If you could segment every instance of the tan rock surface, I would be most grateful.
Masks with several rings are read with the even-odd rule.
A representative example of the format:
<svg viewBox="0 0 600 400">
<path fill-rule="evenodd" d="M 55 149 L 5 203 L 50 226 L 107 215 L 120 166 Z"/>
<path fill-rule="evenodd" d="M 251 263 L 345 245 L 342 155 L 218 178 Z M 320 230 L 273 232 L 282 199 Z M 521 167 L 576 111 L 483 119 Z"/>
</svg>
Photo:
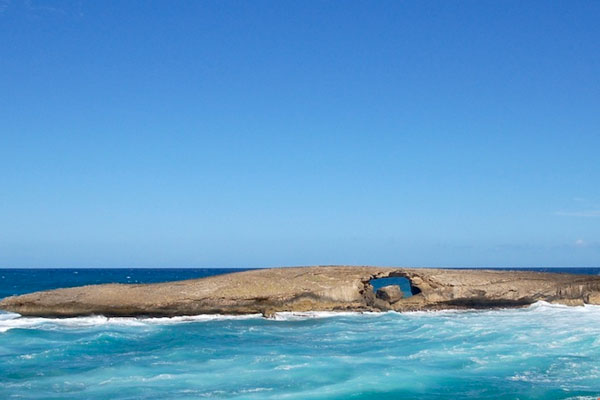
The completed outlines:
<svg viewBox="0 0 600 400">
<path fill-rule="evenodd" d="M 226 314 L 262 313 L 266 315 L 281 311 L 341 311 L 345 310 L 368 311 L 394 310 L 401 311 L 470 308 L 519 307 L 541 300 L 566 304 L 600 304 L 600 277 L 596 276 L 515 271 L 424 269 L 369 267 L 332 266 L 328 267 L 303 267 L 254 270 L 191 280 L 151 284 L 105 284 L 39 292 L 6 298 L 0 302 L 1 309 L 29 316 L 63 317 L 98 314 L 109 316 L 167 316 L 221 313 Z M 392 304 L 376 297 L 369 283 L 370 279 L 390 276 L 407 277 L 412 283 L 414 296 L 400 300 Z"/>
<path fill-rule="evenodd" d="M 390 285 L 379 288 L 376 292 L 376 298 L 383 300 L 392 304 L 402 299 L 403 297 L 403 293 L 398 285 Z"/>
</svg>

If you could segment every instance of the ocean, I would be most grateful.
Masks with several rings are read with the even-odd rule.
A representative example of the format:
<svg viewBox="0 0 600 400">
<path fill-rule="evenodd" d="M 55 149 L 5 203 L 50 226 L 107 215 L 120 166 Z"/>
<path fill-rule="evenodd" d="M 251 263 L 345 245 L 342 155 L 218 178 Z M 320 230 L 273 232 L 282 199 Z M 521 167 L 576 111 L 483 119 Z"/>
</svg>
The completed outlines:
<svg viewBox="0 0 600 400">
<path fill-rule="evenodd" d="M 395 313 L 281 313 L 274 319 L 265 319 L 258 315 L 238 317 L 220 316 L 203 316 L 164 318 L 107 318 L 100 316 L 60 319 L 26 318 L 10 313 L 0 313 L 0 399 L 424 399 L 597 399 L 600 395 L 600 306 L 568 307 L 540 302 L 521 309 Z M 232 271 L 224 269 L 43 269 L 35 270 L 0 269 L 0 297 L 54 288 L 109 282 L 154 282 L 201 277 Z M 577 273 L 600 274 L 600 268 L 565 270 Z"/>
</svg>

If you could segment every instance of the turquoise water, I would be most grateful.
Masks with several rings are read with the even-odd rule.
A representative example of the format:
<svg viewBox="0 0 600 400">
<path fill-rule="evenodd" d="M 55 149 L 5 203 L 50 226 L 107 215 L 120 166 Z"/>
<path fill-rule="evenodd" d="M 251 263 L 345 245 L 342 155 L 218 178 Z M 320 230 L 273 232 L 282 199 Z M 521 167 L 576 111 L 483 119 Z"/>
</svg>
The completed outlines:
<svg viewBox="0 0 600 400">
<path fill-rule="evenodd" d="M 252 399 L 595 399 L 600 396 L 600 306 L 569 307 L 537 303 L 527 308 L 510 310 L 360 314 L 311 313 L 307 314 L 279 314 L 275 320 L 267 320 L 258 316 L 240 317 L 205 316 L 149 319 L 91 317 L 63 319 L 24 318 L 14 314 L 0 314 L 0 398 L 53 399 L 190 399 L 207 398 Z"/>
</svg>

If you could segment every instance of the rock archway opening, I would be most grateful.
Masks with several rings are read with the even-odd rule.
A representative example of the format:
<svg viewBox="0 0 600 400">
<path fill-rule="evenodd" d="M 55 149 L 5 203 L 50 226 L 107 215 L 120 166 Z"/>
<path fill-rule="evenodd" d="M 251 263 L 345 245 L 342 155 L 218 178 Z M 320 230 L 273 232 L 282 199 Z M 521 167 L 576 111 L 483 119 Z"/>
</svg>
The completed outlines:
<svg viewBox="0 0 600 400">
<path fill-rule="evenodd" d="M 412 284 L 408 278 L 401 276 L 387 276 L 389 277 L 371 279 L 369 283 L 370 283 L 377 298 L 388 301 L 394 302 L 400 299 L 407 298 L 419 293 L 420 293 L 420 290 Z"/>
</svg>

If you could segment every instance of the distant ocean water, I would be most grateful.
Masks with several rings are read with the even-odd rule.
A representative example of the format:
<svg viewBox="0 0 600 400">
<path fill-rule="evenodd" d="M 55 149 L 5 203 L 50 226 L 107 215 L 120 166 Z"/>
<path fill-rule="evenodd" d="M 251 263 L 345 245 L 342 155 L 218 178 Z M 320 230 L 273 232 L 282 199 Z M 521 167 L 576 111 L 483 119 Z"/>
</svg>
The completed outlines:
<svg viewBox="0 0 600 400">
<path fill-rule="evenodd" d="M 276 320 L 267 320 L 257 316 L 234 317 L 206 316 L 149 319 L 90 317 L 60 319 L 26 318 L 7 313 L 0 314 L 0 399 L 193 399 L 204 398 L 249 399 L 597 399 L 600 395 L 600 306 L 566 307 L 539 302 L 527 308 L 506 310 L 397 313 L 327 313 L 279 314 Z M 0 297 L 53 288 L 105 282 L 154 282 L 201 277 L 232 271 L 221 269 L 124 269 L 16 270 L 0 269 Z M 600 268 L 588 269 L 550 269 L 556 272 L 600 274 Z"/>
</svg>

